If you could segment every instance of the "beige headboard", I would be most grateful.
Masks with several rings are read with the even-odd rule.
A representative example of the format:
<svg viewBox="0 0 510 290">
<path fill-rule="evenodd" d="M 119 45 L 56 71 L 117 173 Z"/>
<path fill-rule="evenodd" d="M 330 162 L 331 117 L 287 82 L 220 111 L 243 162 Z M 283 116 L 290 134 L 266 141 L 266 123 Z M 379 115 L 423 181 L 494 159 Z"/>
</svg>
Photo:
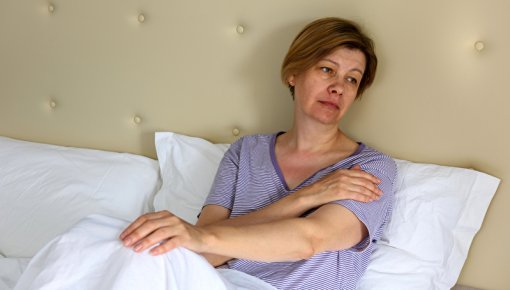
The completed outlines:
<svg viewBox="0 0 510 290">
<path fill-rule="evenodd" d="M 510 122 L 510 59 L 507 53 L 510 49 L 510 0 L 452 0 L 448 1 L 370 0 L 357 1 L 335 0 L 184 0 L 34 0 L 30 1 L 4 0 L 0 4 L 0 135 L 47 143 L 136 153 L 155 157 L 153 138 L 154 131 L 174 131 L 220 142 L 233 142 L 237 135 L 284 130 L 290 125 L 292 102 L 286 89 L 279 81 L 280 64 L 290 42 L 303 25 L 318 17 L 337 16 L 357 20 L 375 39 L 381 66 L 374 84 L 341 124 L 352 136 L 397 158 L 455 166 L 471 167 L 499 177 L 503 181 L 491 205 L 482 229 L 475 239 L 459 283 L 487 289 L 509 289 L 510 249 L 507 244 L 510 239 L 510 188 L 506 182 L 510 176 L 510 138 L 507 127 Z"/>
</svg>

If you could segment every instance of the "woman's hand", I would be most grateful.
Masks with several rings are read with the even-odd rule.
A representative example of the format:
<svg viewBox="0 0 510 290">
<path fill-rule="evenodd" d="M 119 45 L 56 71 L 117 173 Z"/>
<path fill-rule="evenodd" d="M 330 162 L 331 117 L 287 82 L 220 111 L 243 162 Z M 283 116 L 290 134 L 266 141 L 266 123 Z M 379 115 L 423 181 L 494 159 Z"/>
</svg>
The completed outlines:
<svg viewBox="0 0 510 290">
<path fill-rule="evenodd" d="M 132 247 L 137 252 L 141 252 L 149 248 L 154 247 L 148 252 L 152 255 L 157 255 L 165 253 L 177 247 L 182 246 L 196 252 L 201 252 L 205 246 L 204 238 L 207 236 L 204 230 L 188 223 L 167 211 L 158 212 L 145 214 L 138 218 L 132 223 L 121 233 L 120 238 L 126 247 Z"/>
<path fill-rule="evenodd" d="M 337 170 L 315 183 L 303 189 L 299 194 L 303 197 L 313 199 L 313 203 L 317 206 L 325 204 L 335 200 L 343 200 L 348 199 L 363 202 L 371 202 L 379 199 L 383 192 L 378 187 L 381 181 L 373 175 L 362 170 L 358 164 L 349 169 L 341 169 Z"/>
</svg>

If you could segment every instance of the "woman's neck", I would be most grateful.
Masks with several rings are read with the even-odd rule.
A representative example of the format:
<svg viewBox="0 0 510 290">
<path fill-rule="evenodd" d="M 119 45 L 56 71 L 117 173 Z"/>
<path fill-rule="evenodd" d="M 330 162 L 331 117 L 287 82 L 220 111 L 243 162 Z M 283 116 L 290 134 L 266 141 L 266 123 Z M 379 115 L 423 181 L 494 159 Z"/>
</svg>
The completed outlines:
<svg viewBox="0 0 510 290">
<path fill-rule="evenodd" d="M 333 149 L 338 149 L 343 140 L 350 140 L 336 127 L 324 128 L 310 128 L 293 126 L 285 135 L 282 141 L 285 143 L 286 147 L 297 152 L 305 152 L 314 153 L 327 152 Z"/>
</svg>

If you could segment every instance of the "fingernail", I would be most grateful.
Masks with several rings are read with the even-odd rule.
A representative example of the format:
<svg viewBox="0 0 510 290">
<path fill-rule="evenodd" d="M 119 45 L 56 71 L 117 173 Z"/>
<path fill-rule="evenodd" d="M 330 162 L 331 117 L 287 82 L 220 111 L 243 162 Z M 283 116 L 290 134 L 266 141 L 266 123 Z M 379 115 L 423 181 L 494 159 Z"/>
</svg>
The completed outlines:
<svg viewBox="0 0 510 290">
<path fill-rule="evenodd" d="M 132 239 L 128 237 L 128 238 L 124 240 L 124 245 L 128 247 L 131 245 L 132 241 Z"/>
<path fill-rule="evenodd" d="M 134 246 L 134 251 L 138 252 L 142 249 L 142 245 L 140 244 L 138 245 L 135 247 Z"/>
</svg>

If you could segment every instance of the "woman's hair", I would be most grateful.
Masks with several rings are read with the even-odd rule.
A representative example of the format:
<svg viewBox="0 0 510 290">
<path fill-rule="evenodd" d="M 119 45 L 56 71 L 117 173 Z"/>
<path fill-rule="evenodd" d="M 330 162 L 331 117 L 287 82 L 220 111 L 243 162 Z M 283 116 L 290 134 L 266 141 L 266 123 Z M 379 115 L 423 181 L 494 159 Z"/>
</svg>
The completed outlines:
<svg viewBox="0 0 510 290">
<path fill-rule="evenodd" d="M 374 49 L 374 44 L 372 40 L 362 32 L 358 25 L 351 21 L 339 18 L 331 17 L 316 20 L 306 26 L 296 37 L 289 48 L 286 56 L 283 61 L 281 71 L 281 76 L 283 83 L 289 87 L 292 96 L 294 96 L 294 87 L 288 84 L 288 79 L 291 75 L 301 73 L 315 65 L 318 61 L 339 47 L 343 47 L 360 50 L 365 56 L 366 60 L 366 67 L 361 81 L 359 85 L 356 98 L 359 98 L 362 94 L 372 83 L 375 77 L 377 65 L 377 58 Z"/>
</svg>

